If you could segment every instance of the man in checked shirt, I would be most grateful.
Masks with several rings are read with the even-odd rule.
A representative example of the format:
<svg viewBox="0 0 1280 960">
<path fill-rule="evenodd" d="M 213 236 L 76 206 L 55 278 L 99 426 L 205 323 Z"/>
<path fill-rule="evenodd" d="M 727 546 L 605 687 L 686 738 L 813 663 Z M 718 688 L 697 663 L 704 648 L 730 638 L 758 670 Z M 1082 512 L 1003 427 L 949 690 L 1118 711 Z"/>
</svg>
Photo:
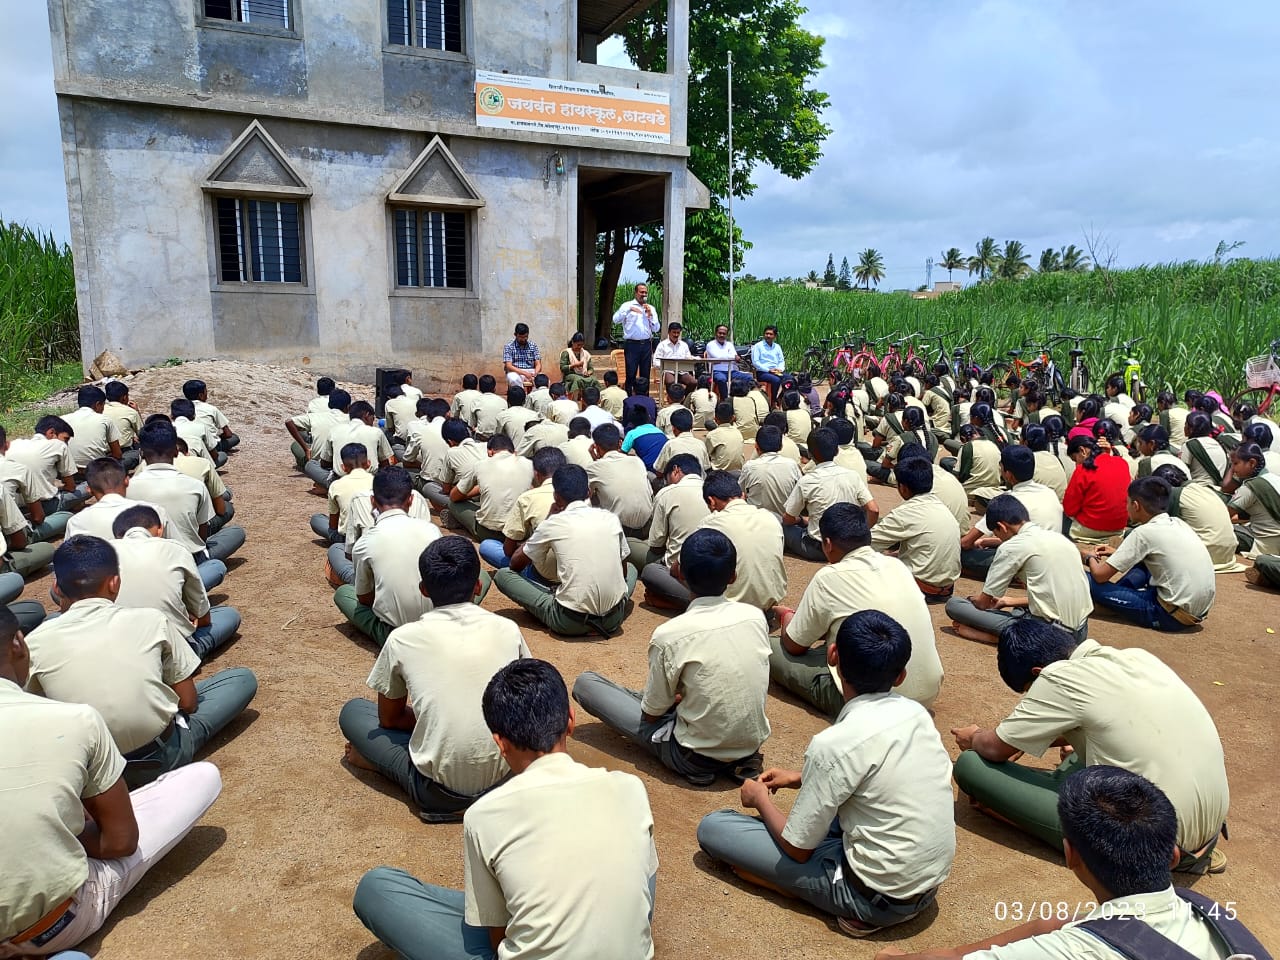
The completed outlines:
<svg viewBox="0 0 1280 960">
<path fill-rule="evenodd" d="M 503 353 L 503 369 L 509 386 L 519 386 L 528 391 L 532 391 L 534 377 L 543 370 L 538 346 L 529 340 L 529 326 L 521 321 L 514 326 L 514 340 L 505 345 Z"/>
</svg>

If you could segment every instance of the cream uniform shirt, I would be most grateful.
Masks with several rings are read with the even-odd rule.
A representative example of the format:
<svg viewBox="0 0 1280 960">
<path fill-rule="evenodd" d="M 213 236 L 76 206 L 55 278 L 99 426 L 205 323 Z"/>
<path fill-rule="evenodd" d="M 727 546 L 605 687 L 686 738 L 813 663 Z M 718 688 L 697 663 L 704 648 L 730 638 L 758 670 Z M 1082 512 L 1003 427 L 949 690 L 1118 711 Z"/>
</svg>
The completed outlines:
<svg viewBox="0 0 1280 960">
<path fill-rule="evenodd" d="M 786 503 L 801 478 L 801 470 L 797 463 L 778 452 L 761 454 L 744 463 L 739 480 L 746 501 L 779 517 L 785 512 Z"/>
<path fill-rule="evenodd" d="M 444 417 L 438 417 L 431 420 L 415 420 L 409 425 L 408 442 L 406 448 L 405 459 L 410 462 L 419 464 L 419 476 L 430 481 L 437 481 L 444 471 L 449 449 L 442 436 L 442 428 L 445 422 Z"/>
<path fill-rule="evenodd" d="M 998 488 L 1001 482 L 1000 467 L 1000 449 L 994 442 L 979 438 L 971 441 L 965 445 L 971 448 L 972 462 L 969 478 L 961 481 L 965 490 L 971 494 L 984 488 Z"/>
<path fill-rule="evenodd" d="M 655 495 L 653 517 L 648 540 L 650 548 L 663 551 L 662 563 L 669 568 L 678 560 L 681 547 L 689 535 L 697 529 L 710 512 L 703 497 L 703 477 L 696 475 L 682 476 L 678 484 L 665 486 Z"/>
<path fill-rule="evenodd" d="M 27 690 L 62 702 L 86 703 L 101 713 L 121 753 L 140 749 L 162 733 L 178 711 L 178 697 L 171 686 L 192 676 L 201 664 L 184 637 L 159 610 L 123 608 L 105 599 L 90 598 L 76 602 L 56 620 L 47 620 L 26 636 L 32 658 Z"/>
<path fill-rule="evenodd" d="M 996 733 L 1007 745 L 1039 757 L 1060 737 L 1067 739 L 1085 765 L 1101 764 L 1120 767 L 1148 778 L 1168 796 L 1178 817 L 1178 844 L 1186 851 L 1196 852 L 1217 835 L 1227 816 L 1229 795 L 1222 744 L 1210 714 L 1192 691 L 1170 667 L 1144 649 L 1106 647 L 1089 638 L 1077 646 L 1069 658 L 1044 666 L 1012 713 L 996 727 Z"/>
<path fill-rule="evenodd" d="M 121 778 L 126 765 L 101 715 L 91 707 L 76 703 L 62 703 L 26 693 L 9 680 L 0 679 L 0 784 L 4 799 L 4 830 L 0 832 L 0 926 L 0 943 L 29 928 L 80 889 L 88 875 L 87 855 L 77 838 L 86 826 L 83 800 L 103 794 Z"/>
<path fill-rule="evenodd" d="M 1238 544 L 1229 510 L 1218 494 L 1212 490 L 1199 484 L 1187 483 L 1180 488 L 1178 516 L 1195 532 L 1205 546 L 1216 571 L 1239 570 L 1234 565 Z M 1280 484 L 1276 488 L 1280 494 Z"/>
<path fill-rule="evenodd" d="M 524 433 L 520 442 L 517 446 L 517 453 L 522 456 L 530 458 L 540 450 L 546 447 L 559 447 L 568 442 L 568 432 L 567 427 L 549 420 L 540 420 L 529 427 Z M 590 456 L 588 452 L 588 461 Z"/>
<path fill-rule="evenodd" d="M 112 542 L 119 561 L 121 586 L 115 604 L 124 608 L 157 610 L 163 614 L 176 632 L 185 637 L 190 636 L 194 630 L 192 619 L 202 617 L 211 610 L 207 594 L 191 553 L 174 541 L 154 537 L 144 529 L 135 527 L 127 531 L 123 537 Z"/>
<path fill-rule="evenodd" d="M 104 414 L 95 412 L 91 407 L 81 407 L 76 410 L 63 416 L 63 420 L 72 427 L 74 434 L 68 443 L 71 455 L 78 470 L 83 470 L 91 460 L 111 455 L 110 443 L 120 441 L 120 431 L 116 422 Z"/>
<path fill-rule="evenodd" d="M 783 512 L 796 518 L 808 513 L 807 535 L 816 540 L 821 540 L 820 525 L 821 517 L 829 507 L 837 503 L 850 502 L 863 507 L 873 499 L 868 487 L 854 472 L 840 467 L 833 462 L 821 463 L 799 480 L 786 502 Z"/>
<path fill-rule="evenodd" d="M 578 403 L 563 397 L 552 401 L 548 406 L 545 414 L 546 418 L 563 425 L 567 427 L 574 418 L 578 416 L 580 409 Z"/>
<path fill-rule="evenodd" d="M 218 407 L 205 401 L 197 400 L 193 402 L 197 420 L 207 423 L 212 432 L 216 436 L 220 436 L 223 429 L 229 427 L 229 421 Z"/>
<path fill-rule="evenodd" d="M 858 474 L 865 484 L 868 480 L 867 469 L 867 461 L 855 444 L 850 444 L 840 446 L 834 460 L 837 465 L 849 469 Z"/>
<path fill-rule="evenodd" d="M 945 504 L 931 492 L 914 496 L 882 517 L 872 529 L 872 548 L 880 552 L 898 548 L 898 557 L 911 571 L 914 577 L 928 585 L 943 587 L 951 585 L 961 576 L 960 533 L 955 518 Z"/>
<path fill-rule="evenodd" d="M 347 423 L 333 427 L 318 448 L 313 447 L 313 458 L 323 461 L 332 461 L 332 471 L 339 477 L 347 473 L 341 459 L 341 449 L 348 444 L 355 443 L 363 445 L 370 463 L 369 472 L 377 472 L 380 462 L 392 460 L 393 453 L 385 433 L 375 425 L 370 425 L 357 418 L 348 418 Z"/>
<path fill-rule="evenodd" d="M 895 692 L 860 695 L 845 703 L 833 725 L 815 735 L 805 752 L 801 785 L 782 832 L 783 839 L 803 849 L 815 849 L 827 836 L 834 818 L 840 822 L 845 860 L 865 886 L 892 898 L 909 899 L 939 887 L 950 873 L 956 845 L 950 759 L 929 714 L 921 705 Z M 832 882 L 844 883 L 841 865 Z"/>
<path fill-rule="evenodd" d="M 1019 500 L 1028 512 L 1030 521 L 1046 531 L 1061 531 L 1063 527 L 1063 510 L 1061 502 L 1051 489 L 1032 480 L 1017 483 L 1006 492 Z M 977 524 L 979 530 L 986 534 L 992 533 L 984 515 Z"/>
<path fill-rule="evenodd" d="M 954 475 L 937 464 L 933 464 L 934 485 L 932 493 L 942 501 L 955 518 L 962 536 L 970 530 L 973 525 L 968 502 L 968 495 L 960 481 Z"/>
<path fill-rule="evenodd" d="M 1081 567 L 1079 551 L 1072 542 L 1056 530 L 1047 530 L 1029 520 L 1023 524 L 1015 535 L 997 547 L 983 587 L 983 593 L 992 598 L 1003 597 L 1014 579 L 1019 576 L 1026 585 L 1029 614 L 1043 620 L 1061 624 L 1073 631 L 1083 625 L 1093 609 L 1088 573 Z"/>
<path fill-rule="evenodd" d="M 455 446 L 449 447 L 441 473 L 436 479 L 443 484 L 458 485 L 465 476 L 473 470 L 476 463 L 487 454 L 486 450 L 471 437 L 466 437 Z"/>
<path fill-rule="evenodd" d="M 531 535 L 538 525 L 548 516 L 554 500 L 554 491 L 551 479 L 547 478 L 541 484 L 526 491 L 518 497 L 502 528 L 503 536 L 514 541 L 524 541 Z"/>
<path fill-rule="evenodd" d="M 558 444 L 558 448 L 565 454 L 567 463 L 574 464 L 589 470 L 595 462 L 591 452 L 593 445 L 592 439 L 589 435 L 575 437 Z"/>
<path fill-rule="evenodd" d="M 218 473 L 212 459 L 178 453 L 173 462 L 174 467 L 180 472 L 202 483 L 208 491 L 211 498 L 223 497 L 227 491 L 225 484 Z"/>
<path fill-rule="evenodd" d="M 651 813 L 643 783 L 633 775 L 586 767 L 562 751 L 541 756 L 519 774 L 478 799 L 464 814 L 465 922 L 473 926 L 505 928 L 505 937 L 496 950 L 499 960 L 651 960 L 653 952 L 649 917 L 653 906 L 648 884 L 658 868 Z"/>
<path fill-rule="evenodd" d="M 533 477 L 532 462 L 509 451 L 498 451 L 492 455 L 483 457 L 467 467 L 467 473 L 459 478 L 458 485 L 464 492 L 479 485 L 478 507 L 476 517 L 478 523 L 493 530 L 501 529 L 520 495 L 529 490 Z"/>
<path fill-rule="evenodd" d="M 821 642 L 833 644 L 842 621 L 855 612 L 871 609 L 879 610 L 897 621 L 909 633 L 912 649 L 905 680 L 895 691 L 927 707 L 931 705 L 940 690 L 943 677 L 943 667 L 937 651 L 932 621 L 925 601 L 907 567 L 900 560 L 877 553 L 869 546 L 854 549 L 838 562 L 821 568 L 814 574 L 787 629 L 787 636 L 798 646 L 812 647 Z M 833 666 L 830 671 L 839 689 L 840 683 L 838 672 Z"/>
<path fill-rule="evenodd" d="M 358 596 L 374 593 L 372 608 L 379 619 L 395 627 L 417 620 L 432 608 L 431 601 L 421 595 L 418 559 L 427 546 L 441 536 L 441 531 L 432 522 L 411 517 L 402 510 L 392 509 L 378 515 L 372 528 L 356 541 L 351 550 L 351 558 L 355 567 L 355 590 Z"/>
<path fill-rule="evenodd" d="M 481 395 L 477 389 L 464 389 L 456 393 L 451 403 L 450 413 L 453 418 L 462 420 L 470 426 L 473 404 Z"/>
<path fill-rule="evenodd" d="M 616 419 L 621 419 L 624 403 L 627 398 L 626 392 L 621 386 L 605 386 L 601 391 L 600 406 Z"/>
<path fill-rule="evenodd" d="M 19 504 L 28 504 L 53 498 L 57 495 L 59 489 L 44 475 L 34 470 L 24 462 L 0 455 L 0 482 Z"/>
<path fill-rule="evenodd" d="M 674 456 L 681 454 L 688 454 L 695 457 L 704 471 L 709 469 L 710 463 L 705 441 L 696 437 L 693 433 L 689 432 L 674 437 L 668 440 L 661 449 L 654 462 L 653 472 L 660 476 L 664 475 L 667 465 Z"/>
<path fill-rule="evenodd" d="M 783 559 L 784 541 L 782 526 L 777 516 L 740 498 L 734 498 L 723 509 L 713 512 L 701 522 L 700 529 L 713 529 L 724 533 L 734 545 L 737 556 L 735 581 L 728 586 L 725 593 L 726 599 L 742 602 L 766 611 L 784 599 L 787 588 L 787 575 Z"/>
<path fill-rule="evenodd" d="M 524 543 L 524 552 L 544 578 L 556 583 L 555 599 L 563 607 L 581 613 L 600 616 L 612 610 L 626 598 L 628 590 L 622 566 L 630 551 L 619 520 L 612 512 L 591 507 L 586 501 L 574 501 L 558 513 L 548 516 Z"/>
<path fill-rule="evenodd" d="M 1180 457 L 1187 467 L 1194 482 L 1216 488 L 1220 481 L 1212 476 L 1192 451 L 1191 444 L 1198 445 L 1217 469 L 1219 476 L 1225 479 L 1229 470 L 1229 458 L 1225 450 L 1217 440 L 1210 437 L 1188 438 L 1182 447 Z"/>
<path fill-rule="evenodd" d="M 601 509 L 615 515 L 624 527 L 639 528 L 649 522 L 653 514 L 653 495 L 643 460 L 636 456 L 631 456 L 614 449 L 586 468 L 590 492 Z"/>
<path fill-rule="evenodd" d="M 1051 488 L 1060 503 L 1065 495 L 1068 479 L 1065 471 L 1059 459 L 1049 450 L 1034 452 L 1035 468 L 1032 481 Z"/>
<path fill-rule="evenodd" d="M 741 470 L 744 464 L 744 439 L 740 431 L 731 425 L 720 425 L 705 436 L 705 443 L 708 460 L 711 468 L 721 470 Z"/>
<path fill-rule="evenodd" d="M 12 440 L 5 457 L 24 463 L 43 476 L 54 486 L 61 486 L 61 478 L 72 476 L 76 471 L 75 462 L 66 443 L 37 434 L 31 437 Z"/>
<path fill-rule="evenodd" d="M 107 401 L 104 407 L 104 415 L 115 421 L 120 435 L 120 442 L 123 447 L 130 447 L 137 441 L 137 437 L 142 425 L 141 417 L 138 411 L 126 404 L 113 401 Z"/>
<path fill-rule="evenodd" d="M 771 734 L 765 712 L 769 679 L 770 646 L 765 618 L 758 608 L 719 597 L 694 598 L 685 612 L 656 628 L 648 647 L 649 672 L 641 703 L 641 711 L 659 717 L 675 707 L 674 738 L 680 745 L 712 760 L 733 761 L 754 754 Z"/>
<path fill-rule="evenodd" d="M 1235 492 L 1231 500 L 1231 505 L 1234 509 L 1247 513 L 1249 517 L 1246 528 L 1258 540 L 1255 549 L 1261 552 L 1280 555 L 1280 518 L 1272 516 L 1248 487 L 1243 485 Z M 1270 484 L 1280 496 L 1280 475 L 1269 471 L 1260 475 L 1260 480 Z"/>
<path fill-rule="evenodd" d="M 168 514 L 168 535 L 194 554 L 205 551 L 206 545 L 200 534 L 200 526 L 209 522 L 214 516 L 212 500 L 205 486 L 198 481 L 181 473 L 170 463 L 154 463 L 139 469 L 129 483 L 126 493 L 128 499 L 162 506 Z"/>
<path fill-rule="evenodd" d="M 469 424 L 474 432 L 485 437 L 491 436 L 498 431 L 499 419 L 507 408 L 507 403 L 505 398 L 494 393 L 482 393 L 472 404 Z"/>
<path fill-rule="evenodd" d="M 416 720 L 408 748 L 412 762 L 422 775 L 465 797 L 478 794 L 492 786 L 509 772 L 484 720 L 480 702 L 486 686 L 495 673 L 511 661 L 531 655 L 516 623 L 467 602 L 437 607 L 390 633 L 368 677 L 369 688 L 390 699 L 407 698 Z"/>
<path fill-rule="evenodd" d="M 217 442 L 216 435 L 212 436 L 207 432 L 205 423 L 201 421 L 191 420 L 184 417 L 178 417 L 173 420 L 174 430 L 178 437 L 186 443 L 190 455 L 210 460 L 210 446 L 216 446 Z"/>
<path fill-rule="evenodd" d="M 16 501 L 9 492 L 0 485 L 0 535 L 11 535 L 21 531 L 25 531 L 30 527 L 26 518 L 21 512 Z M 7 552 L 7 544 L 3 549 Z M 4 536 L 0 536 L 2 542 Z"/>
<path fill-rule="evenodd" d="M 686 409 L 683 403 L 670 403 L 658 411 L 656 416 L 654 425 L 665 433 L 670 438 L 675 436 L 671 421 L 672 415 L 679 410 Z"/>
<path fill-rule="evenodd" d="M 356 494 L 349 503 L 347 520 L 343 530 L 345 541 L 345 552 L 350 557 L 355 543 L 369 530 L 373 528 L 376 519 L 371 491 Z M 415 490 L 411 493 L 411 500 L 408 515 L 412 518 L 431 522 L 433 518 L 429 502 Z"/>
<path fill-rule="evenodd" d="M 1206 548 L 1194 531 L 1183 521 L 1162 513 L 1132 530 L 1106 562 L 1122 576 L 1141 561 L 1151 574 L 1150 583 L 1155 589 L 1159 598 L 1182 609 L 1197 619 L 1207 616 L 1215 597 L 1216 587 L 1213 563 Z"/>
<path fill-rule="evenodd" d="M 77 513 L 72 515 L 65 530 L 64 540 L 79 535 L 94 536 L 109 542 L 114 539 L 113 526 L 115 519 L 124 511 L 136 506 L 146 505 L 155 509 L 160 518 L 166 536 L 171 536 L 167 511 L 161 506 L 143 501 L 130 499 L 115 493 L 108 493 L 99 498 L 96 502 Z"/>
<path fill-rule="evenodd" d="M 338 531 L 345 531 L 351 502 L 357 494 L 372 492 L 373 475 L 363 468 L 356 468 L 342 477 L 335 479 L 330 485 L 327 492 L 327 511 L 330 516 L 338 514 Z"/>
</svg>

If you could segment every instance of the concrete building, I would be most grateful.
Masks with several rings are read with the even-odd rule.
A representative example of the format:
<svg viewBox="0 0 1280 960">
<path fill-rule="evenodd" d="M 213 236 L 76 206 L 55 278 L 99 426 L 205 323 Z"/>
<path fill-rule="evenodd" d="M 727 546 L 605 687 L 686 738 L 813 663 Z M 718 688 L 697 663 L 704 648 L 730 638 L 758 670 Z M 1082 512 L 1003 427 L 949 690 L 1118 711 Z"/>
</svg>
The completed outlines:
<svg viewBox="0 0 1280 960">
<path fill-rule="evenodd" d="M 309 365 L 315 371 L 366 379 L 379 364 L 411 366 L 420 384 L 452 386 L 465 370 L 497 371 L 514 322 L 527 321 L 550 369 L 572 330 L 592 328 L 596 232 L 617 226 L 661 221 L 666 231 L 663 307 L 672 319 L 681 314 L 685 210 L 708 205 L 706 189 L 686 170 L 688 0 L 669 0 L 665 75 L 594 64 L 597 44 L 652 4 L 651 0 L 245 0 L 48 0 L 85 364 L 109 348 L 131 367 L 182 357 L 215 357 Z"/>
</svg>

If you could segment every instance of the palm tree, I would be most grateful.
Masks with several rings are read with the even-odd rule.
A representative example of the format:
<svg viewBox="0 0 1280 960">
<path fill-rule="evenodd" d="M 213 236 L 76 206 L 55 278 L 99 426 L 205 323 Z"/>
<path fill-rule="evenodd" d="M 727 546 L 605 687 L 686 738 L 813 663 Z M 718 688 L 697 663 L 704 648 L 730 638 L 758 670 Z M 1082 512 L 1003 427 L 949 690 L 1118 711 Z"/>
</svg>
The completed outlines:
<svg viewBox="0 0 1280 960">
<path fill-rule="evenodd" d="M 1049 273 L 1063 270 L 1061 258 L 1058 252 L 1052 248 L 1048 248 L 1042 251 L 1037 269 L 1038 273 Z"/>
<path fill-rule="evenodd" d="M 816 284 L 820 282 L 820 278 L 818 274 L 815 270 L 810 270 L 806 278 L 805 278 L 807 282 Z"/>
<path fill-rule="evenodd" d="M 952 281 L 952 271 L 956 269 L 964 269 L 966 266 L 966 261 L 960 249 L 955 247 L 951 247 L 943 253 L 939 262 L 940 267 L 948 270 L 948 281 Z"/>
<path fill-rule="evenodd" d="M 1059 255 L 1062 270 L 1072 272 L 1080 272 L 1087 271 L 1091 264 L 1090 258 L 1073 244 L 1061 249 Z"/>
<path fill-rule="evenodd" d="M 1020 279 L 1030 272 L 1029 257 L 1020 241 L 1008 240 L 1000 252 L 995 274 L 1002 279 Z"/>
<path fill-rule="evenodd" d="M 882 255 L 873 248 L 869 248 L 859 253 L 859 264 L 855 271 L 856 279 L 865 284 L 866 290 L 870 290 L 872 283 L 877 285 L 884 278 L 884 263 Z"/>
<path fill-rule="evenodd" d="M 996 241 L 991 237 L 985 237 L 975 245 L 975 255 L 968 258 L 966 266 L 970 275 L 977 273 L 982 281 L 994 272 L 999 258 L 999 251 Z"/>
</svg>

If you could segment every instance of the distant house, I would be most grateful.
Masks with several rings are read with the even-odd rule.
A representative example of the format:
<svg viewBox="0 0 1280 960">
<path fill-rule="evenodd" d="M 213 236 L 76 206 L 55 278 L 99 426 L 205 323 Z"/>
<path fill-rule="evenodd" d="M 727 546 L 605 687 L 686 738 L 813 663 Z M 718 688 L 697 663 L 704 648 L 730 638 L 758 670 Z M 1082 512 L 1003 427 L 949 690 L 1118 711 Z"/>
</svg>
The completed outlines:
<svg viewBox="0 0 1280 960">
<path fill-rule="evenodd" d="M 936 299 L 945 293 L 952 292 L 956 292 L 962 289 L 962 285 L 958 282 L 952 281 L 939 281 L 934 284 L 932 290 L 912 291 L 911 295 L 913 299 L 926 300 Z"/>
</svg>

